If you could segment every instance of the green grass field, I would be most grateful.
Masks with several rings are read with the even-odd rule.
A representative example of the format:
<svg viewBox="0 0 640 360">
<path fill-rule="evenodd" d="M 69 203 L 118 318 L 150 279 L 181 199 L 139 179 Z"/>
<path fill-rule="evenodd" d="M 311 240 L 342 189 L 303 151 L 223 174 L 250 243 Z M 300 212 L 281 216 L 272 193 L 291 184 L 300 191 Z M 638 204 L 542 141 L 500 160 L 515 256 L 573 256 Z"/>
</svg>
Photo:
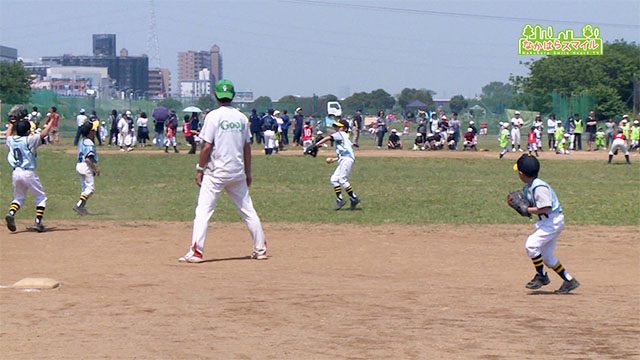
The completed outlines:
<svg viewBox="0 0 640 360">
<path fill-rule="evenodd" d="M 328 180 L 336 165 L 325 165 L 322 157 L 272 156 L 254 156 L 252 196 L 259 214 L 264 222 L 300 222 L 369 224 L 490 223 L 525 223 L 529 220 L 520 217 L 505 204 L 506 193 L 523 186 L 512 169 L 513 160 L 426 158 L 357 158 L 350 178 L 355 190 L 362 198 L 361 211 L 333 211 L 334 195 Z M 93 214 L 87 220 L 141 220 L 192 221 L 198 189 L 193 181 L 196 156 L 183 154 L 165 154 L 156 150 L 145 150 L 143 154 L 102 154 L 100 165 L 103 174 L 97 180 L 97 192 L 87 205 Z M 559 195 L 568 224 L 638 225 L 640 217 L 638 164 L 607 166 L 605 161 L 566 161 L 543 160 L 540 177 L 550 183 Z M 71 210 L 81 191 L 75 171 L 75 156 L 58 147 L 47 146 L 39 149 L 38 171 L 48 196 L 46 219 L 74 219 L 78 216 Z M 11 202 L 11 170 L 6 162 L 7 149 L 3 144 L 0 154 L 2 161 L 0 180 L 0 212 Z M 223 197 L 213 218 L 217 221 L 239 221 L 239 216 L 227 196 Z M 24 208 L 18 215 L 18 220 L 33 217 L 33 199 L 30 195 Z"/>
</svg>

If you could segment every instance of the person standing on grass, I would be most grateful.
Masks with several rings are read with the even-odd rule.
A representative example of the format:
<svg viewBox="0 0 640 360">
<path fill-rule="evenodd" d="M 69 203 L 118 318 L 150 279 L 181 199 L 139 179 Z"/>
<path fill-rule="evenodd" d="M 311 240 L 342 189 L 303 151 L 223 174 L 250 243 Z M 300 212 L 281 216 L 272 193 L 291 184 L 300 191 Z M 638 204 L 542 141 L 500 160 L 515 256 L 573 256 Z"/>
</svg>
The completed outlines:
<svg viewBox="0 0 640 360">
<path fill-rule="evenodd" d="M 191 246 L 186 254 L 179 258 L 179 262 L 194 263 L 202 262 L 208 224 L 221 193 L 225 190 L 240 213 L 248 228 L 253 240 L 252 259 L 261 260 L 267 260 L 267 245 L 260 219 L 253 205 L 249 192 L 252 181 L 251 164 L 251 144 L 248 118 L 230 105 L 235 94 L 234 87 L 230 80 L 219 80 L 216 85 L 214 94 L 220 106 L 218 109 L 212 111 L 206 116 L 200 135 L 204 142 L 196 168 L 195 182 L 200 188 L 193 226 Z"/>
<path fill-rule="evenodd" d="M 87 116 L 85 114 L 85 109 L 80 109 L 79 113 L 76 117 L 77 129 L 73 144 L 75 146 L 77 146 L 80 136 L 80 128 L 85 122 L 89 120 Z"/>
<path fill-rule="evenodd" d="M 555 137 L 556 123 L 555 114 L 551 113 L 547 121 L 547 129 L 548 143 L 548 147 L 551 151 L 555 150 L 556 145 L 555 141 Z"/>
<path fill-rule="evenodd" d="M 118 115 L 117 110 L 113 109 L 109 118 L 110 128 L 109 135 L 109 139 L 108 146 L 110 147 L 114 142 L 116 146 L 118 145 L 119 135 L 119 131 L 118 127 L 119 119 Z"/>
<path fill-rule="evenodd" d="M 150 140 L 149 136 L 148 123 L 148 118 L 146 112 L 141 112 L 138 117 L 136 123 L 138 128 L 137 133 L 138 142 L 141 147 L 145 147 L 147 140 Z"/>
<path fill-rule="evenodd" d="M 376 130 L 377 140 L 377 147 L 379 150 L 382 146 L 387 129 L 388 124 L 383 110 L 378 111 L 378 117 L 376 121 L 377 126 Z"/>
<path fill-rule="evenodd" d="M 57 106 L 51 106 L 49 114 L 47 120 L 47 125 L 50 121 L 52 123 L 50 128 L 49 137 L 51 143 L 55 144 L 59 144 L 59 128 L 60 116 L 57 112 Z"/>
<path fill-rule="evenodd" d="M 586 126 L 585 130 L 586 130 L 588 145 L 588 151 L 592 151 L 593 149 L 593 144 L 595 140 L 595 134 L 597 131 L 597 119 L 594 111 L 591 111 L 586 121 Z"/>
<path fill-rule="evenodd" d="M 22 105 L 15 105 L 10 111 L 6 142 L 9 149 L 7 159 L 12 170 L 13 199 L 5 218 L 7 228 L 12 232 L 16 232 L 15 216 L 24 203 L 28 191 L 34 195 L 36 208 L 36 217 L 33 226 L 28 227 L 27 230 L 41 232 L 47 231 L 43 221 L 47 198 L 44 189 L 36 172 L 37 162 L 37 148 L 42 144 L 42 140 L 48 135 L 53 122 L 49 122 L 39 134 L 31 134 L 31 123 L 27 120 L 28 112 Z"/>
</svg>

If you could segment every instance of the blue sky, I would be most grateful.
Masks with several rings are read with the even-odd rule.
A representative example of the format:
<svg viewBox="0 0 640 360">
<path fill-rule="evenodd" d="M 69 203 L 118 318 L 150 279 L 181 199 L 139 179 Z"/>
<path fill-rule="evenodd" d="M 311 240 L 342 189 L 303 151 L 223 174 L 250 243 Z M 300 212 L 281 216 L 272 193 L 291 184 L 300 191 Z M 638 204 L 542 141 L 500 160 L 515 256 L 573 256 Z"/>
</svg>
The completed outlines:
<svg viewBox="0 0 640 360">
<path fill-rule="evenodd" d="M 447 98 L 459 94 L 469 97 L 480 93 L 482 86 L 492 81 L 507 81 L 510 74 L 526 74 L 526 69 L 519 63 L 530 58 L 517 56 L 517 41 L 524 24 L 554 25 L 554 30 L 573 29 L 577 32 L 587 23 L 600 27 L 601 36 L 606 40 L 621 39 L 640 42 L 640 1 L 364 1 L 266 0 L 262 1 L 76 0 L 43 1 L 39 0 L 0 0 L 0 45 L 17 48 L 20 57 L 30 59 L 67 53 L 77 55 L 92 54 L 92 33 L 116 33 L 118 49 L 127 48 L 131 55 L 149 54 L 151 65 L 155 65 L 153 46 L 149 48 L 151 3 L 155 10 L 160 66 L 170 68 L 175 82 L 177 52 L 191 50 L 207 50 L 216 43 L 222 49 L 224 77 L 234 81 L 237 89 L 253 91 L 255 96 L 267 95 L 276 100 L 285 95 L 333 94 L 342 97 L 358 92 L 382 88 L 394 95 L 406 87 L 434 89 L 437 98 Z"/>
</svg>

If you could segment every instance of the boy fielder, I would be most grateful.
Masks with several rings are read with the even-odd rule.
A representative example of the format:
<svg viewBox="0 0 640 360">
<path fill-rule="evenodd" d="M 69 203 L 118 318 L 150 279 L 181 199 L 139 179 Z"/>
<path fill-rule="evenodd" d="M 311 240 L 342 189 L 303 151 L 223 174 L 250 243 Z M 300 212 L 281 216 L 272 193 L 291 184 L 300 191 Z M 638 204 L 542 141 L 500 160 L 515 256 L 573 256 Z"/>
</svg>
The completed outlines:
<svg viewBox="0 0 640 360">
<path fill-rule="evenodd" d="M 348 179 L 351 169 L 355 160 L 355 156 L 349 136 L 345 131 L 345 124 L 336 119 L 332 125 L 335 131 L 333 134 L 325 137 L 316 143 L 315 146 L 318 147 L 328 141 L 333 140 L 336 151 L 337 157 L 333 158 L 327 158 L 326 161 L 329 164 L 334 162 L 338 162 L 338 166 L 332 175 L 330 181 L 334 189 L 336 196 L 336 210 L 340 210 L 346 203 L 342 196 L 342 188 L 346 191 L 350 199 L 350 207 L 353 211 L 361 199 L 354 193 L 351 185 Z"/>
<path fill-rule="evenodd" d="M 93 140 L 95 136 L 96 130 L 99 126 L 99 121 L 92 122 L 88 122 L 81 126 L 80 131 L 82 138 L 78 145 L 78 150 L 76 170 L 80 180 L 81 192 L 79 200 L 72 210 L 82 216 L 87 215 L 86 203 L 88 199 L 95 191 L 94 176 L 99 176 L 100 172 L 96 165 L 98 161 L 98 157 Z"/>
<path fill-rule="evenodd" d="M 567 293 L 579 287 L 580 283 L 569 274 L 553 253 L 556 247 L 558 237 L 564 227 L 564 217 L 561 205 L 555 193 L 548 183 L 538 178 L 540 166 L 538 159 L 525 154 L 520 157 L 514 166 L 514 170 L 518 172 L 520 180 L 525 183 L 523 191 L 530 206 L 526 209 L 529 214 L 538 216 L 534 233 L 528 237 L 525 244 L 526 250 L 534 265 L 536 273 L 533 279 L 525 287 L 529 289 L 538 289 L 550 283 L 550 279 L 544 269 L 544 265 L 551 268 L 563 279 L 563 283 L 556 293 Z"/>
<path fill-rule="evenodd" d="M 42 222 L 47 198 L 39 178 L 36 173 L 37 159 L 37 147 L 41 145 L 43 140 L 49 133 L 53 122 L 48 122 L 43 130 L 38 134 L 30 135 L 31 124 L 26 118 L 28 114 L 27 110 L 21 105 L 15 105 L 9 113 L 9 123 L 7 129 L 7 145 L 9 149 L 7 158 L 9 165 L 13 168 L 12 181 L 14 198 L 5 217 L 7 228 L 12 232 L 16 231 L 15 215 L 24 202 L 28 190 L 35 196 L 36 214 L 34 225 L 27 228 L 27 230 L 41 232 L 45 232 L 46 228 Z M 11 135 L 15 131 L 16 135 Z"/>
<path fill-rule="evenodd" d="M 254 242 L 251 258 L 258 260 L 267 260 L 267 245 L 260 219 L 254 208 L 249 192 L 249 187 L 252 181 L 251 170 L 251 137 L 248 126 L 249 122 L 247 117 L 239 111 L 230 105 L 235 93 L 233 85 L 230 81 L 222 79 L 216 84 L 215 96 L 221 107 L 208 113 L 205 119 L 200 135 L 204 143 L 200 152 L 199 161 L 196 165 L 196 183 L 200 188 L 193 226 L 192 240 L 190 249 L 185 255 L 179 258 L 179 262 L 198 263 L 203 262 L 203 253 L 208 223 L 215 209 L 218 198 L 222 192 L 226 191 L 239 211 L 249 230 Z"/>
<path fill-rule="evenodd" d="M 499 142 L 500 150 L 499 157 L 500 159 L 504 156 L 507 151 L 507 149 L 509 142 L 509 136 L 510 134 L 508 128 L 509 128 L 509 124 L 507 123 L 503 123 L 505 124 L 502 124 L 499 136 Z"/>
</svg>

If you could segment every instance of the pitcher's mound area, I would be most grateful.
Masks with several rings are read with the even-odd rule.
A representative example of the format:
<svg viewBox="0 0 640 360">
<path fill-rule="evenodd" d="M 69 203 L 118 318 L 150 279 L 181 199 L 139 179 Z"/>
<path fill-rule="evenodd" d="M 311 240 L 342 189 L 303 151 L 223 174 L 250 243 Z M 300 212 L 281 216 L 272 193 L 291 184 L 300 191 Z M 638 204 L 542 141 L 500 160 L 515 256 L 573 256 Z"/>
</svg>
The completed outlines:
<svg viewBox="0 0 640 360">
<path fill-rule="evenodd" d="M 115 358 L 164 359 L 208 358 L 223 359 L 404 359 L 640 358 L 640 258 L 636 227 L 567 226 L 556 253 L 566 267 L 583 285 L 569 296 L 552 294 L 562 284 L 556 273 L 550 273 L 551 284 L 535 292 L 523 288 L 535 273 L 523 247 L 531 225 L 339 226 L 291 224 L 265 224 L 270 257 L 267 261 L 248 260 L 252 243 L 243 224 L 212 223 L 203 264 L 181 264 L 176 260 L 188 250 L 191 228 L 189 223 L 137 223 L 89 222 L 82 224 L 51 221 L 57 232 L 9 234 L 4 228 L 0 245 L 0 284 L 12 284 L 25 277 L 52 277 L 63 285 L 55 291 L 27 292 L 0 288 L 0 354 L 7 359 Z"/>
</svg>

